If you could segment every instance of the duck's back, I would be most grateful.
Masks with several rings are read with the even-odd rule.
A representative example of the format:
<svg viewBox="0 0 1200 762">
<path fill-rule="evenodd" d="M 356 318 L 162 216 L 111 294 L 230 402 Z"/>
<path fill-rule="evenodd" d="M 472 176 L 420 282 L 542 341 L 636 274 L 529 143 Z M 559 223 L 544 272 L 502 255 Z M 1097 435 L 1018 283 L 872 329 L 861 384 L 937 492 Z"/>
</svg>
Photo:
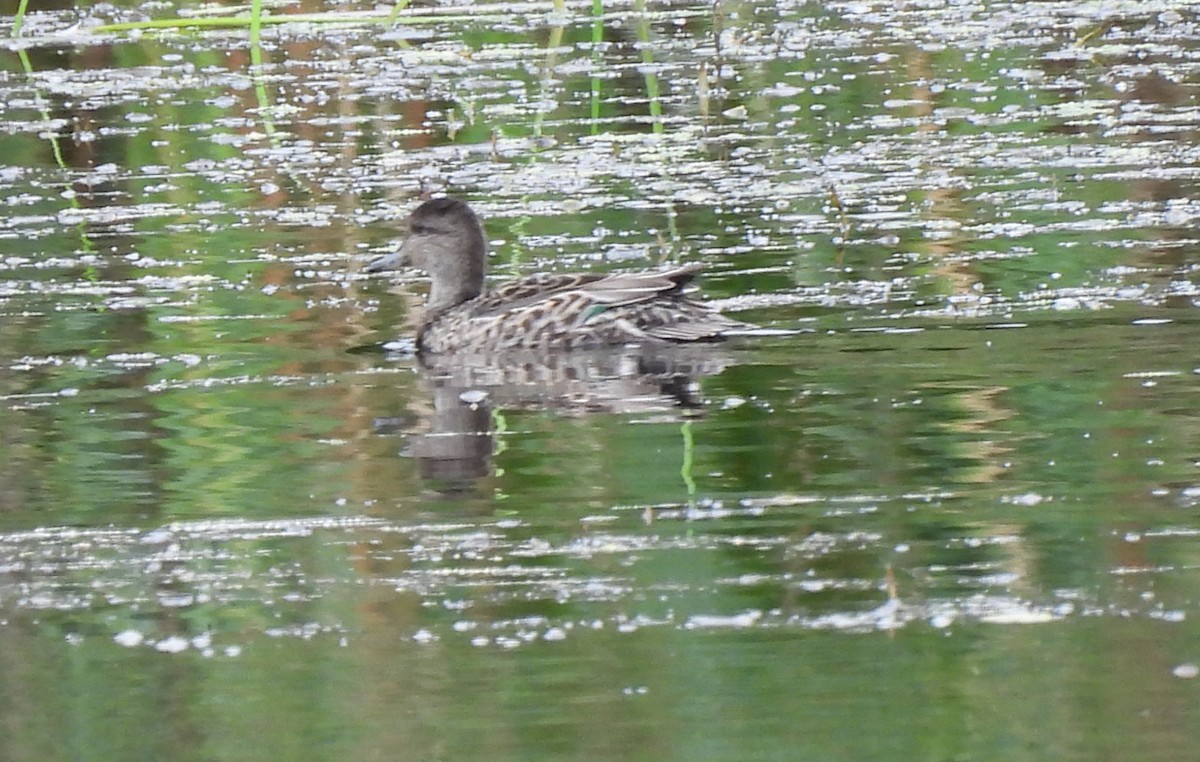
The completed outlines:
<svg viewBox="0 0 1200 762">
<path fill-rule="evenodd" d="M 624 274 L 539 274 L 507 283 L 430 318 L 418 335 L 418 345 L 424 352 L 487 351 L 522 348 L 575 349 L 645 342 L 684 342 L 720 340 L 728 332 L 746 328 L 746 324 L 721 315 L 710 308 L 687 298 L 683 290 L 701 268 L 696 264 L 665 271 Z"/>
</svg>

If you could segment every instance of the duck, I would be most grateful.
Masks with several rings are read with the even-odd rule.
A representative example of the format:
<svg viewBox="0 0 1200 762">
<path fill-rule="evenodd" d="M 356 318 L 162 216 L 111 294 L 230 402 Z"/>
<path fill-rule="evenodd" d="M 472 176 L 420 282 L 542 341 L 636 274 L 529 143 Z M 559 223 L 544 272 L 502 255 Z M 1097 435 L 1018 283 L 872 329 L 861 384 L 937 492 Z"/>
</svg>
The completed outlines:
<svg viewBox="0 0 1200 762">
<path fill-rule="evenodd" d="M 398 251 L 370 262 L 365 269 L 372 274 L 408 265 L 427 271 L 431 282 L 424 318 L 415 338 L 418 354 L 486 353 L 524 349 L 570 350 L 648 344 L 678 344 L 719 341 L 754 328 L 686 295 L 702 266 L 694 263 L 659 270 L 624 273 L 541 273 L 485 288 L 487 245 L 481 220 L 465 201 L 451 197 L 440 197 L 421 203 L 406 219 L 407 234 Z"/>
</svg>

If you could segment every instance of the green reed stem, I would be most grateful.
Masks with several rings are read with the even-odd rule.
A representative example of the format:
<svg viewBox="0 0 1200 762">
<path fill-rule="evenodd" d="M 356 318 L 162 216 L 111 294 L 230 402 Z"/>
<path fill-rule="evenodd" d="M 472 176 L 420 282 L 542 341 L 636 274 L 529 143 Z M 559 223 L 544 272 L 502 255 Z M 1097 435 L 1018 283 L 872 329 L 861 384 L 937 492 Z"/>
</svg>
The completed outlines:
<svg viewBox="0 0 1200 762">
<path fill-rule="evenodd" d="M 650 68 L 655 63 L 650 42 L 650 25 L 646 15 L 645 0 L 637 0 L 634 5 L 635 13 L 641 17 L 637 25 L 637 36 L 642 48 L 642 64 L 647 67 L 644 76 L 649 106 L 649 114 L 652 120 L 652 131 L 657 134 L 663 133 L 662 110 L 658 79 Z"/>
<path fill-rule="evenodd" d="M 401 13 L 409 4 L 410 0 L 397 0 L 391 12 L 384 23 L 388 26 L 394 25 L 399 19 Z"/>
<path fill-rule="evenodd" d="M 58 135 L 50 134 L 48 139 L 51 145 L 54 158 L 58 167 L 63 170 L 68 169 L 61 148 Z M 33 79 L 33 68 L 32 63 L 26 51 L 22 49 L 16 51 L 25 73 L 28 78 Z M 51 119 L 51 115 L 42 104 L 44 102 L 39 91 L 37 100 L 40 116 L 47 124 Z"/>
<path fill-rule="evenodd" d="M 21 0 L 14 18 L 11 32 L 11 36 L 15 38 L 20 35 L 21 30 L 23 26 L 28 4 L 28 0 Z"/>
<path fill-rule="evenodd" d="M 254 82 L 257 103 L 264 130 L 269 139 L 275 139 L 276 133 L 271 104 L 263 77 L 263 68 L 264 60 L 261 42 L 262 23 L 264 19 L 262 11 L 262 0 L 252 0 L 249 30 L 249 49 L 251 61 L 251 77 Z"/>
<path fill-rule="evenodd" d="M 283 15 L 261 15 L 260 25 L 271 25 L 299 23 L 350 25 L 380 25 L 388 23 L 422 24 L 445 23 L 466 23 L 476 21 L 490 21 L 503 20 L 504 16 L 497 14 L 459 15 L 414 15 L 399 17 L 391 22 L 391 16 L 362 16 L 331 14 L 287 14 Z M 174 18 L 100 25 L 90 30 L 96 33 L 109 33 L 142 30 L 165 30 L 193 28 L 237 28 L 248 27 L 251 23 L 251 16 Z"/>
<path fill-rule="evenodd" d="M 496 408 L 491 409 L 491 416 L 493 423 L 493 431 L 495 444 L 493 452 L 493 459 L 504 452 L 509 447 L 506 439 L 503 435 L 508 432 L 507 421 L 503 412 Z M 500 475 L 501 471 L 497 468 L 497 475 Z"/>
<path fill-rule="evenodd" d="M 552 28 L 547 40 L 546 55 L 540 78 L 539 89 L 539 103 L 537 111 L 534 116 L 533 133 L 535 137 L 541 137 L 545 118 L 544 105 L 549 98 L 550 90 L 548 84 L 556 63 L 557 48 L 562 44 L 565 29 L 559 25 Z M 557 4 L 564 0 L 556 0 Z"/>
<path fill-rule="evenodd" d="M 680 472 L 687 490 L 689 503 L 694 499 L 696 492 L 696 484 L 692 475 L 694 446 L 694 441 L 691 427 L 693 421 L 685 420 L 681 425 L 681 431 L 684 445 L 683 454 L 683 460 Z"/>
<path fill-rule="evenodd" d="M 58 168 L 66 173 L 69 169 L 62 151 L 60 140 L 58 134 L 52 133 L 47 138 L 51 146 L 53 157 Z M 24 48 L 16 51 L 27 78 L 32 80 L 34 72 L 32 62 Z M 88 236 L 85 225 L 81 222 L 79 226 L 82 249 L 89 252 L 94 250 L 95 246 Z M 41 118 L 48 123 L 51 119 L 51 115 L 44 105 L 45 101 L 40 91 L 35 91 L 37 97 L 38 109 Z M 72 207 L 78 209 L 82 208 L 79 198 L 75 193 L 66 194 Z M 64 190 L 71 190 L 71 186 L 68 181 Z M 89 271 L 89 277 L 95 274 Z"/>
<path fill-rule="evenodd" d="M 592 53 L 591 57 L 594 72 L 598 70 L 602 59 L 600 48 L 603 43 L 604 36 L 603 15 L 603 0 L 593 0 L 592 7 L 592 13 L 593 19 L 591 33 Z M 593 74 L 590 82 L 591 96 L 590 100 L 591 132 L 594 136 L 599 130 L 598 122 L 601 112 L 601 78 Z"/>
<path fill-rule="evenodd" d="M 261 38 L 261 33 L 263 17 L 261 0 L 252 0 L 251 7 L 250 23 L 249 25 L 250 41 L 252 45 L 259 45 Z M 256 63 L 261 63 L 261 49 L 259 52 L 259 61 Z"/>
</svg>

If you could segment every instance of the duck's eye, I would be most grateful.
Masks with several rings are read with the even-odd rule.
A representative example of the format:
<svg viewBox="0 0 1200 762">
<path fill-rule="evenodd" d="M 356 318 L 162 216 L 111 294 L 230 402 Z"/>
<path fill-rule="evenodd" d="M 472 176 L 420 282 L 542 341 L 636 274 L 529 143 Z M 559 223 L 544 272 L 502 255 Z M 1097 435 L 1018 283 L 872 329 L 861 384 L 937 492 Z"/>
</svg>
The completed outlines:
<svg viewBox="0 0 1200 762">
<path fill-rule="evenodd" d="M 410 233 L 417 235 L 422 235 L 431 234 L 435 232 L 434 228 L 426 223 L 416 222 L 410 225 Z"/>
</svg>

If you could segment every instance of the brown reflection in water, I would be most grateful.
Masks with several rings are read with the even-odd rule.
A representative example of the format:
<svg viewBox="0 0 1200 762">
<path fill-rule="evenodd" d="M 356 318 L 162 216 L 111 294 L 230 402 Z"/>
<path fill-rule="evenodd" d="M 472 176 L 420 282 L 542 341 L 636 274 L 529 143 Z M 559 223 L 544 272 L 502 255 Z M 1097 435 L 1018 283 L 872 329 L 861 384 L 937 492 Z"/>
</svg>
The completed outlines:
<svg viewBox="0 0 1200 762">
<path fill-rule="evenodd" d="M 947 428 L 955 432 L 987 434 L 995 431 L 997 423 L 1017 417 L 1017 411 L 1002 405 L 1000 401 L 1009 388 L 1002 386 L 993 386 L 957 393 L 955 398 L 959 406 L 968 413 L 970 417 L 948 423 Z M 1003 463 L 1012 453 L 1013 447 L 999 438 L 991 437 L 974 439 L 958 445 L 975 465 L 964 469 L 955 478 L 963 482 L 988 483 L 999 480 L 1007 471 Z"/>
<path fill-rule="evenodd" d="M 1138 101 L 1173 106 L 1177 106 L 1194 99 L 1190 90 L 1182 84 L 1167 78 L 1157 71 L 1153 70 L 1134 80 L 1133 85 L 1125 90 L 1120 97 L 1125 101 Z"/>
<path fill-rule="evenodd" d="M 1129 199 L 1135 202 L 1166 206 L 1168 211 L 1162 225 L 1142 228 L 1148 237 L 1151 233 L 1155 237 L 1146 245 L 1135 247 L 1137 254 L 1136 260 L 1153 270 L 1146 276 L 1148 280 L 1166 282 L 1174 279 L 1200 261 L 1200 245 L 1196 244 L 1197 235 L 1192 214 L 1189 209 L 1198 192 L 1196 183 L 1178 178 L 1141 178 L 1127 184 Z M 1168 298 L 1166 306 L 1186 308 L 1192 306 L 1193 296 L 1182 294 Z M 1174 199 L 1180 202 L 1180 217 L 1176 220 L 1171 217 L 1171 203 Z"/>
<path fill-rule="evenodd" d="M 915 116 L 924 117 L 915 129 L 918 135 L 944 132 L 946 127 L 933 118 L 939 97 L 927 83 L 935 80 L 936 76 L 929 53 L 916 47 L 909 47 L 902 53 L 906 72 L 911 83 L 909 111 Z M 954 256 L 960 252 L 967 239 L 961 232 L 922 239 L 919 249 L 934 261 L 934 270 L 955 294 L 969 293 L 979 280 L 970 263 Z M 967 211 L 961 200 L 961 189 L 942 186 L 919 190 L 921 214 L 924 218 L 944 221 L 942 228 L 960 229 Z M 938 151 L 922 152 L 923 156 L 938 155 Z M 938 166 L 930 164 L 925 168 L 938 171 Z"/>
</svg>

